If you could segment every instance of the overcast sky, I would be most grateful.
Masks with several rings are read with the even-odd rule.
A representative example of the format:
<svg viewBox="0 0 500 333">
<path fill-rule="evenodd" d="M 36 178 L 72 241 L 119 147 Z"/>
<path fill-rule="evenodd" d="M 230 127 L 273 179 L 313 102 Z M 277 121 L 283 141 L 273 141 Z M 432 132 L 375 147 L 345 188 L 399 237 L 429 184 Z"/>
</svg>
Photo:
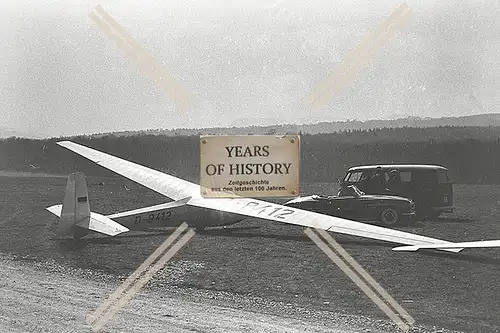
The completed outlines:
<svg viewBox="0 0 500 333">
<path fill-rule="evenodd" d="M 313 119 L 372 119 L 399 116 L 442 116 L 500 112 L 500 21 L 500 4 L 498 0 L 470 1 L 452 1 L 416 0 L 407 2 L 413 12 L 412 18 L 358 73 L 355 78 L 333 96 L 330 103 L 320 110 L 314 111 L 304 105 L 307 94 L 341 63 L 344 57 L 381 24 L 402 2 L 397 1 L 265 0 L 142 1 L 114 0 L 96 2 L 85 0 L 37 1 L 3 0 L 0 5 L 1 88 L 0 127 L 57 136 L 131 129 L 223 126 L 235 123 L 304 122 Z M 184 113 L 89 19 L 88 14 L 99 3 L 113 17 L 179 81 L 195 96 L 191 108 Z"/>
</svg>

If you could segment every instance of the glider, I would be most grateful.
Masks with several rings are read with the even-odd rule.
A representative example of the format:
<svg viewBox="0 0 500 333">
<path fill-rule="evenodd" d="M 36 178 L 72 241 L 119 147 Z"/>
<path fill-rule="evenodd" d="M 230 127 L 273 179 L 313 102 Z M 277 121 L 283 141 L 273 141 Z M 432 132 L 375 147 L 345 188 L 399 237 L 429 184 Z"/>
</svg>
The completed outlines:
<svg viewBox="0 0 500 333">
<path fill-rule="evenodd" d="M 208 225 L 222 225 L 235 223 L 246 218 L 246 216 L 237 216 L 233 214 L 227 214 L 208 209 L 186 205 L 190 197 L 170 202 L 152 206 L 118 213 L 105 216 L 95 212 L 91 212 L 85 175 L 81 172 L 76 172 L 68 176 L 63 203 L 45 208 L 60 218 L 58 230 L 58 234 L 63 237 L 67 236 L 79 239 L 91 231 L 98 232 L 110 236 L 114 236 L 132 230 L 143 230 L 160 227 L 174 227 L 179 225 L 184 221 L 188 221 L 199 230 Z"/>
<path fill-rule="evenodd" d="M 152 214 L 153 218 L 152 222 L 159 223 L 164 226 L 176 226 L 185 221 L 198 228 L 208 226 L 230 224 L 238 222 L 248 217 L 255 217 L 300 226 L 321 229 L 332 232 L 406 245 L 393 248 L 399 251 L 416 251 L 421 248 L 435 249 L 456 253 L 465 248 L 478 247 L 500 247 L 500 240 L 456 243 L 358 222 L 250 198 L 203 198 L 199 185 L 108 154 L 70 141 L 61 141 L 56 143 L 120 175 L 174 200 L 173 202 L 132 211 L 106 216 L 91 212 L 86 204 L 82 213 L 77 206 L 80 196 L 71 193 L 79 190 L 80 186 L 74 188 L 69 185 L 62 207 L 58 205 L 46 208 L 61 218 L 60 232 L 77 236 L 78 232 L 71 230 L 78 229 L 88 229 L 112 236 L 124 232 L 134 226 L 130 221 L 142 213 Z M 167 221 L 157 220 L 160 211 L 173 217 Z M 126 227 L 116 222 L 119 218 L 129 219 Z M 82 197 L 87 197 L 85 185 Z M 65 205 L 69 207 L 66 212 Z"/>
</svg>

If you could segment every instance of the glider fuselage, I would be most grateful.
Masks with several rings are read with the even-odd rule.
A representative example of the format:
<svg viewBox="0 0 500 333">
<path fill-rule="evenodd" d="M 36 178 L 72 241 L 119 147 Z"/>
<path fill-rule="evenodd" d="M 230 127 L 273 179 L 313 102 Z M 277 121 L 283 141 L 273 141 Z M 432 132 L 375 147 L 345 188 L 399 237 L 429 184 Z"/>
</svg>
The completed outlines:
<svg viewBox="0 0 500 333">
<path fill-rule="evenodd" d="M 186 205 L 182 205 L 176 207 L 159 209 L 152 211 L 148 211 L 144 209 L 139 209 L 135 212 L 131 211 L 108 215 L 107 217 L 132 230 L 142 230 L 151 228 L 168 227 L 176 227 L 185 222 L 192 227 L 201 228 L 211 226 L 222 226 L 236 223 L 246 218 L 246 216 L 203 208 Z"/>
</svg>

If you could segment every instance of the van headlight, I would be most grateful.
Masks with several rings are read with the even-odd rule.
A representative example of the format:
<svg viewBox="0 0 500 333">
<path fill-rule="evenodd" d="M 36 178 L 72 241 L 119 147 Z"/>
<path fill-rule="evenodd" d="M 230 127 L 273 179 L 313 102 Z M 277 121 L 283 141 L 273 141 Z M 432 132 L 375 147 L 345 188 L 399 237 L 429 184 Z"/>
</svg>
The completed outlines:
<svg viewBox="0 0 500 333">
<path fill-rule="evenodd" d="M 410 201 L 410 210 L 411 212 L 415 212 L 415 203 L 412 201 Z"/>
</svg>

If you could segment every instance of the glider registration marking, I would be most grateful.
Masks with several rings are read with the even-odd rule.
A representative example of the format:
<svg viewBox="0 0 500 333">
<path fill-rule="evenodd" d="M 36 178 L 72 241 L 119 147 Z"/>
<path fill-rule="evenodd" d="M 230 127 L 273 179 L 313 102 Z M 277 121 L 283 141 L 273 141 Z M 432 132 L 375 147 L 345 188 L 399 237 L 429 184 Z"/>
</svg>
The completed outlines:
<svg viewBox="0 0 500 333">
<path fill-rule="evenodd" d="M 171 218 L 172 214 L 172 212 L 170 211 L 163 211 L 163 212 L 155 214 L 156 213 L 149 214 L 147 218 L 148 223 L 152 223 L 155 220 L 168 220 Z M 141 223 L 142 219 L 143 216 L 141 215 L 135 217 L 135 222 L 133 223 L 137 224 Z"/>
<path fill-rule="evenodd" d="M 277 207 L 273 205 L 267 204 L 262 204 L 258 202 L 250 201 L 246 203 L 246 204 L 243 208 L 249 207 L 251 211 L 255 211 L 254 212 L 258 210 L 257 214 L 261 215 L 265 215 L 263 214 L 268 212 L 265 210 L 269 208 L 273 209 L 272 211 L 267 214 L 267 216 L 273 216 L 285 220 L 285 216 L 291 215 L 291 214 L 295 213 L 295 211 L 289 208 Z"/>
</svg>

